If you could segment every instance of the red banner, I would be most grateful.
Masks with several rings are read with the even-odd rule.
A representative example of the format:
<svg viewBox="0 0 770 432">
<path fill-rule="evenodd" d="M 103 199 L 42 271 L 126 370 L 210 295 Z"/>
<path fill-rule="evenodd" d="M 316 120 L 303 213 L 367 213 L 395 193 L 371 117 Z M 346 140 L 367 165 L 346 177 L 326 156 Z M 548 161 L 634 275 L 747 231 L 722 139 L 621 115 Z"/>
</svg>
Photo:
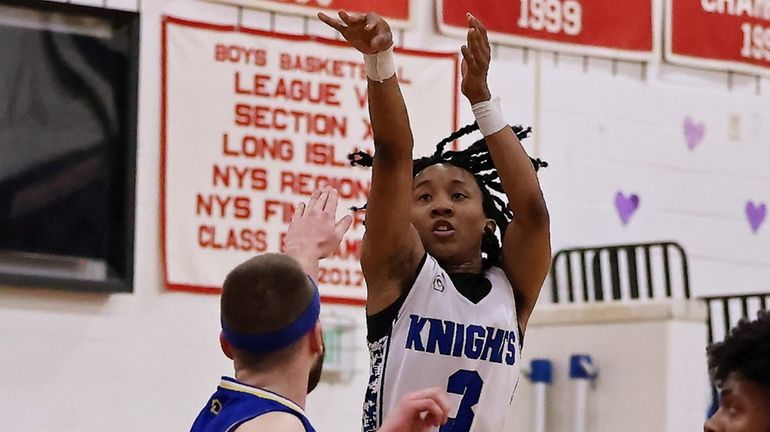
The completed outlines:
<svg viewBox="0 0 770 432">
<path fill-rule="evenodd" d="M 284 13 L 315 17 L 318 12 L 335 13 L 339 10 L 345 10 L 349 12 L 374 12 L 386 18 L 391 26 L 399 28 L 408 28 L 412 27 L 413 14 L 411 9 L 412 5 L 410 0 L 370 0 L 366 1 L 360 0 L 208 0 L 223 3 L 233 4 L 251 8 L 274 11 Z"/>
<path fill-rule="evenodd" d="M 659 26 L 661 9 L 659 0 L 628 0 L 618 1 L 596 0 L 455 0 L 437 0 L 437 10 L 440 32 L 464 38 L 466 27 L 466 13 L 471 12 L 481 20 L 488 28 L 490 40 L 497 43 L 585 55 L 633 60 L 650 60 L 658 55 L 660 35 Z"/>
<path fill-rule="evenodd" d="M 766 74 L 770 71 L 770 1 L 732 0 L 666 0 L 666 61 L 691 66 L 722 70 L 730 70 L 749 73 Z"/>
</svg>

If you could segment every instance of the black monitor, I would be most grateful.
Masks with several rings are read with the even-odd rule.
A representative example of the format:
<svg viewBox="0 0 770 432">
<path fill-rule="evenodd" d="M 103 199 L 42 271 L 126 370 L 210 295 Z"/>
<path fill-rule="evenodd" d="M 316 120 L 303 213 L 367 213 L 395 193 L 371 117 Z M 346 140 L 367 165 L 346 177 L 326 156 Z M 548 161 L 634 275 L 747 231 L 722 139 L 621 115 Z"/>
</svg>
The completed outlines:
<svg viewBox="0 0 770 432">
<path fill-rule="evenodd" d="M 20 1 L 0 0 L 0 285 L 56 287 L 100 292 L 133 291 L 133 251 L 139 22 L 137 13 L 30 0 Z"/>
</svg>

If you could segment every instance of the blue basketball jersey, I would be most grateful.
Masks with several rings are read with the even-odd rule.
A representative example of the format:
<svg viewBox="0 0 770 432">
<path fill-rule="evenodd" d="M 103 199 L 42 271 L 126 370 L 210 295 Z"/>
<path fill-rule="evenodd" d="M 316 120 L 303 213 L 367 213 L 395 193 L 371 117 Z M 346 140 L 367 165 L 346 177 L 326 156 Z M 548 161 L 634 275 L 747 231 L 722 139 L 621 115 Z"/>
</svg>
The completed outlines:
<svg viewBox="0 0 770 432">
<path fill-rule="evenodd" d="M 191 432 L 231 432 L 244 423 L 266 413 L 275 412 L 285 412 L 296 416 L 303 424 L 307 432 L 315 432 L 301 407 L 289 400 L 279 395 L 269 391 L 240 383 L 233 379 L 223 376 L 216 392 L 215 392 L 201 411 L 191 428 Z"/>
</svg>

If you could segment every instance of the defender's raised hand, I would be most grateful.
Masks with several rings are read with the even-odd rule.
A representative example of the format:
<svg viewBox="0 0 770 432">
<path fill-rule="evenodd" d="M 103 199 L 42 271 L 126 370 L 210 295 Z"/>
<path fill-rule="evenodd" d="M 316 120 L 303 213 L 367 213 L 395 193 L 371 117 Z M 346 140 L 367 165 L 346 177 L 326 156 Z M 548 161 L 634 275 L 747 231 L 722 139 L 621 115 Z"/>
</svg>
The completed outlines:
<svg viewBox="0 0 770 432">
<path fill-rule="evenodd" d="M 392 33 L 388 24 L 383 18 L 376 14 L 372 13 L 363 14 L 359 13 L 353 13 L 349 14 L 344 11 L 338 11 L 339 19 L 334 18 L 322 13 L 318 13 L 318 18 L 325 23 L 336 30 L 355 48 L 364 54 L 374 54 L 385 50 L 391 47 L 393 43 Z"/>
<path fill-rule="evenodd" d="M 483 101 L 489 100 L 491 97 L 487 82 L 487 77 L 491 56 L 491 51 L 486 29 L 480 21 L 469 12 L 466 16 L 468 21 L 467 44 L 462 46 L 461 50 L 463 57 L 461 70 L 462 76 L 461 91 L 468 99 L 471 104 Z"/>
<path fill-rule="evenodd" d="M 316 261 L 329 256 L 336 250 L 352 222 L 352 217 L 348 214 L 335 223 L 335 216 L 338 200 L 338 194 L 336 189 L 328 188 L 322 191 L 315 190 L 307 204 L 300 204 L 295 212 L 286 234 L 285 241 L 286 253 L 298 260 L 302 258 Z"/>
</svg>

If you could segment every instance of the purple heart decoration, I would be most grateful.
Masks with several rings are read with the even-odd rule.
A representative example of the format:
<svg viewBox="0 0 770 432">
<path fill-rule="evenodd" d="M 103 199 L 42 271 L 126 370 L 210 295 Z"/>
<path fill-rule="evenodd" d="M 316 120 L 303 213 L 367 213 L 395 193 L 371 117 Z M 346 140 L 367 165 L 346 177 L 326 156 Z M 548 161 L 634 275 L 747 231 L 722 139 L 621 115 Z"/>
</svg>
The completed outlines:
<svg viewBox="0 0 770 432">
<path fill-rule="evenodd" d="M 615 206 L 624 226 L 628 223 L 631 217 L 639 207 L 640 201 L 639 196 L 635 194 L 631 194 L 627 198 L 622 192 L 618 191 L 615 196 Z"/>
<path fill-rule="evenodd" d="M 688 115 L 684 121 L 683 125 L 684 133 L 688 148 L 691 151 L 700 144 L 704 137 L 705 133 L 705 125 L 702 123 L 695 123 Z"/>
<path fill-rule="evenodd" d="M 765 203 L 760 203 L 757 205 L 751 201 L 747 201 L 745 208 L 745 212 L 750 226 L 753 232 L 756 233 L 765 220 L 767 213 L 767 207 Z"/>
</svg>

